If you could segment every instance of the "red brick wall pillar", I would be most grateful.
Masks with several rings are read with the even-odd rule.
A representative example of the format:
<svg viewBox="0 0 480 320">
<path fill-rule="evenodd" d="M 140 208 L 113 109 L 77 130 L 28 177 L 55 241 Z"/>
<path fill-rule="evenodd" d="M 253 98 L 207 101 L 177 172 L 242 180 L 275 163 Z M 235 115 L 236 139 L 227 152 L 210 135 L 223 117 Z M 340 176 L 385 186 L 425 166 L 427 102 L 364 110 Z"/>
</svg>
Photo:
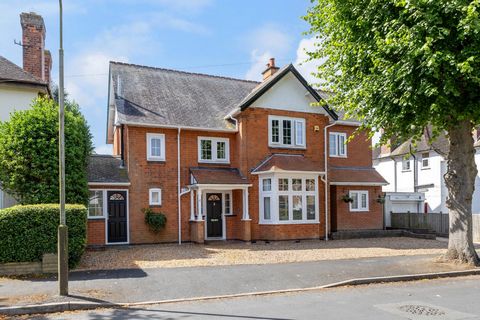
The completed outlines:
<svg viewBox="0 0 480 320">
<path fill-rule="evenodd" d="M 249 242 L 252 240 L 251 235 L 251 220 L 243 220 L 241 221 L 242 225 L 242 240 L 248 242 Z"/>
<path fill-rule="evenodd" d="M 203 244 L 205 240 L 204 237 L 205 233 L 204 232 L 204 221 L 190 221 L 190 225 L 191 239 L 192 242 L 200 244 Z"/>
</svg>

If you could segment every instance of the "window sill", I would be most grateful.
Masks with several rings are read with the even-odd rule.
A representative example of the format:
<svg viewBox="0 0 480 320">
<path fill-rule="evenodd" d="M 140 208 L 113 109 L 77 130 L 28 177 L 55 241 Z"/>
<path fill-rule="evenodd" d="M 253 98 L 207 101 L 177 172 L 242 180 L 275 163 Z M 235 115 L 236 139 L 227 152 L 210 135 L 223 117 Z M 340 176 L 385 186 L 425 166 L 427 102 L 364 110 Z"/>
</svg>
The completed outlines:
<svg viewBox="0 0 480 320">
<path fill-rule="evenodd" d="M 209 164 L 225 164 L 229 165 L 230 163 L 230 161 L 224 161 L 208 160 L 199 160 L 198 163 Z"/>
<path fill-rule="evenodd" d="M 152 163 L 165 163 L 166 161 L 165 159 L 161 159 L 147 158 L 147 162 Z"/>
<path fill-rule="evenodd" d="M 422 167 L 421 170 L 429 170 L 432 168 L 430 167 Z"/>
<path fill-rule="evenodd" d="M 149 207 L 152 208 L 159 208 L 163 206 L 160 204 L 149 204 Z"/>
<path fill-rule="evenodd" d="M 350 210 L 351 213 L 368 213 L 371 211 L 367 210 Z"/>
<path fill-rule="evenodd" d="M 348 156 L 344 155 L 346 156 L 339 155 L 341 156 L 337 155 L 329 155 L 330 158 L 348 158 Z"/>
<path fill-rule="evenodd" d="M 282 145 L 273 145 L 269 144 L 270 149 L 271 148 L 280 149 L 288 149 L 301 150 L 305 150 L 307 149 L 306 146 L 300 146 Z"/>
<path fill-rule="evenodd" d="M 104 220 L 105 218 L 105 216 L 90 216 L 89 215 L 88 220 Z"/>
<path fill-rule="evenodd" d="M 402 168 L 401 172 L 411 172 L 412 170 L 411 169 L 407 170 L 403 170 Z"/>
</svg>

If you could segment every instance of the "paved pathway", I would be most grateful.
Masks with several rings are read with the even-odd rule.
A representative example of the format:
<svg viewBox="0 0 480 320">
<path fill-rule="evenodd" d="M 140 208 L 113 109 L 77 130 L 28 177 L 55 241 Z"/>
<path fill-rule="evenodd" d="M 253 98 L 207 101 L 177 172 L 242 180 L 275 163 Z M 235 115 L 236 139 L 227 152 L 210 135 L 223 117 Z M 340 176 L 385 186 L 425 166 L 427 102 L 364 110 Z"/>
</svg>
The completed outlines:
<svg viewBox="0 0 480 320">
<path fill-rule="evenodd" d="M 313 291 L 291 294 L 282 294 L 270 296 L 251 297 L 182 303 L 123 309 L 112 309 L 45 315 L 31 318 L 36 320 L 53 319 L 73 319 L 77 320 L 100 319 L 166 319 L 172 320 L 189 319 L 249 320 L 332 319 L 345 319 L 368 320 L 374 319 L 391 320 L 422 319 L 440 319 L 444 320 L 465 319 L 480 319 L 480 308 L 478 304 L 480 297 L 480 276 L 473 277 L 375 285 Z M 420 316 L 426 312 L 430 311 L 430 316 Z"/>
<path fill-rule="evenodd" d="M 354 278 L 424 273 L 454 270 L 454 266 L 434 262 L 434 256 L 400 256 L 396 257 L 325 261 L 281 264 L 220 266 L 185 268 L 151 269 L 136 269 L 82 272 L 72 272 L 70 278 L 70 292 L 73 299 L 92 301 L 125 302 L 134 302 L 232 294 L 274 290 L 314 287 Z M 66 300 L 56 296 L 57 284 L 55 278 L 47 278 L 16 280 L 2 278 L 0 282 L 0 306 L 33 304 Z"/>
</svg>

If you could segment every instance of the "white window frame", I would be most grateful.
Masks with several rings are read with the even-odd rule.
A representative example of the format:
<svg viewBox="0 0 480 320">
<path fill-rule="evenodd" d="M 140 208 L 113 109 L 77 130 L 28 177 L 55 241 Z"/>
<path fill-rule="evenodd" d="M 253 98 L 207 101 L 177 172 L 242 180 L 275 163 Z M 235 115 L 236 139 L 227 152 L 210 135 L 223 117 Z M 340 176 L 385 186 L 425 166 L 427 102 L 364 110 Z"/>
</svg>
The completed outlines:
<svg viewBox="0 0 480 320">
<path fill-rule="evenodd" d="M 347 156 L 347 135 L 346 133 L 338 132 L 331 132 L 329 133 L 328 148 L 329 156 L 331 157 L 346 158 Z M 331 152 L 331 147 L 330 145 L 331 141 L 331 137 L 334 137 L 335 141 L 335 146 L 334 153 Z M 342 154 L 340 151 L 340 137 L 342 137 L 344 142 L 344 151 Z"/>
<path fill-rule="evenodd" d="M 351 199 L 354 193 L 357 194 L 358 208 L 352 208 L 353 202 L 349 202 L 349 210 L 352 212 L 368 212 L 369 210 L 369 192 L 366 190 L 350 190 L 349 192 L 349 196 Z M 361 204 L 361 196 L 365 194 L 366 196 L 366 207 L 362 207 Z"/>
<path fill-rule="evenodd" d="M 402 159 L 402 172 L 407 172 L 411 171 L 411 159 L 409 158 L 407 159 Z M 408 163 L 408 168 L 406 168 L 406 164 Z"/>
<path fill-rule="evenodd" d="M 269 146 L 279 148 L 285 148 L 306 149 L 306 120 L 302 118 L 296 118 L 288 117 L 276 116 L 268 115 L 268 132 Z M 283 123 L 284 119 L 291 122 L 291 144 L 283 144 Z M 272 121 L 277 120 L 279 123 L 279 142 L 274 142 L 272 139 Z M 297 128 L 301 126 L 302 128 L 302 135 L 298 135 Z"/>
<path fill-rule="evenodd" d="M 422 153 L 421 154 L 421 169 L 430 169 L 430 152 L 424 152 Z M 425 167 L 424 163 L 424 159 L 425 160 L 427 161 L 427 165 Z M 428 155 L 425 159 L 424 155 Z"/>
<path fill-rule="evenodd" d="M 165 161 L 165 134 L 149 133 L 148 132 L 146 136 L 147 142 L 147 160 L 150 161 Z M 151 150 L 151 140 L 153 139 L 160 139 L 161 141 L 160 152 L 160 156 L 153 156 Z"/>
<path fill-rule="evenodd" d="M 318 224 L 320 220 L 318 180 L 318 176 L 314 175 L 296 174 L 280 174 L 277 173 L 273 174 L 259 175 L 259 224 Z M 280 220 L 279 213 L 279 197 L 280 195 L 288 196 L 289 216 L 288 220 Z M 302 196 L 302 220 L 293 220 L 293 196 Z M 307 196 L 315 196 L 315 219 L 309 220 L 307 218 Z M 270 197 L 270 220 L 266 220 L 264 217 L 264 197 Z M 288 179 L 289 189 L 288 191 L 278 191 L 278 179 Z M 293 191 L 292 180 L 295 179 L 302 179 L 302 191 Z M 313 179 L 315 182 L 315 191 L 306 191 L 306 180 Z M 263 191 L 263 179 L 271 179 L 271 191 Z"/>
<path fill-rule="evenodd" d="M 222 210 L 224 215 L 226 216 L 233 215 L 233 207 L 232 209 L 233 203 L 233 198 L 232 191 L 223 191 L 218 193 L 222 193 Z M 226 199 L 226 195 L 229 194 L 230 204 L 229 212 L 226 211 L 225 201 Z"/>
<path fill-rule="evenodd" d="M 149 191 L 149 205 L 152 206 L 161 206 L 162 204 L 162 192 L 161 188 L 150 188 Z M 159 202 L 154 202 L 153 199 L 153 193 L 154 193 L 157 192 L 159 193 Z"/>
<path fill-rule="evenodd" d="M 201 163 L 218 163 L 229 164 L 230 162 L 230 155 L 229 138 L 210 137 L 200 136 L 198 138 L 198 162 Z M 212 151 L 212 159 L 202 159 L 202 155 L 201 142 L 205 140 L 207 140 L 211 141 Z M 218 159 L 217 156 L 217 143 L 220 142 L 224 142 L 225 144 L 225 154 L 226 158 L 224 159 Z"/>
<path fill-rule="evenodd" d="M 89 198 L 88 211 L 88 220 L 103 219 L 105 219 L 106 215 L 107 207 L 107 194 L 106 190 L 102 189 L 89 189 L 89 195 L 91 191 L 92 192 L 101 192 L 102 194 L 102 215 L 100 216 L 90 216 L 90 200 Z M 90 194 L 89 197 L 90 199 Z"/>
</svg>

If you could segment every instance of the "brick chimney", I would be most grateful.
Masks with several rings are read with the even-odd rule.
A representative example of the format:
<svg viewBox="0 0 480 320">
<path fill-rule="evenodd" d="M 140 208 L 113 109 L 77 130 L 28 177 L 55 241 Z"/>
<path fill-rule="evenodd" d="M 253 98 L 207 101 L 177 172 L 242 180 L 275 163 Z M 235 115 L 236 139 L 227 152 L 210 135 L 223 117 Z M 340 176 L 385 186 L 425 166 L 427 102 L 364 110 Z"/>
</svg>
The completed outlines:
<svg viewBox="0 0 480 320">
<path fill-rule="evenodd" d="M 46 82 L 50 82 L 50 74 L 52 62 L 50 52 L 45 49 L 45 40 L 46 30 L 43 18 L 39 15 L 33 12 L 28 13 L 21 13 L 20 16 L 22 31 L 23 61 L 23 69 L 38 78 Z"/>
<path fill-rule="evenodd" d="M 267 68 L 266 70 L 262 72 L 263 78 L 264 81 L 270 77 L 277 71 L 279 70 L 279 68 L 275 66 L 275 58 L 270 58 L 268 63 L 267 66 L 266 64 Z"/>
</svg>

